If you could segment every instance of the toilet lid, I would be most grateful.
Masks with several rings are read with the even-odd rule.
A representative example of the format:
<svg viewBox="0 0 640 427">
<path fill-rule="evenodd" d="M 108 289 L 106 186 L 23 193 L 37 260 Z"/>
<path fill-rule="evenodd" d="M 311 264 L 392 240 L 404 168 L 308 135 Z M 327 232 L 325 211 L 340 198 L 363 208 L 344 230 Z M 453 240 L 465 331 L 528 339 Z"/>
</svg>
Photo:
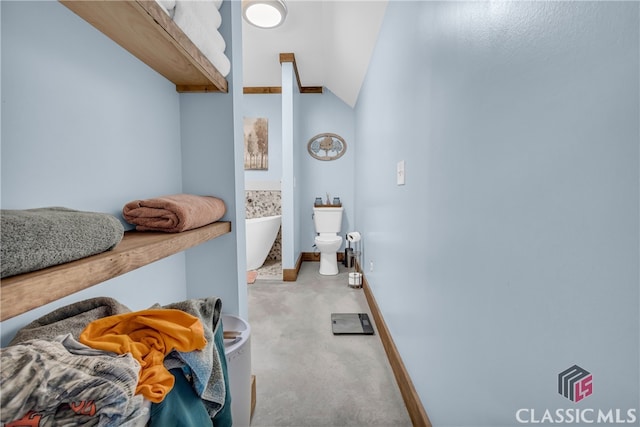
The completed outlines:
<svg viewBox="0 0 640 427">
<path fill-rule="evenodd" d="M 325 243 L 330 243 L 337 242 L 342 240 L 342 237 L 337 235 L 332 235 L 334 236 L 316 236 L 315 240 L 316 242 Z"/>
</svg>

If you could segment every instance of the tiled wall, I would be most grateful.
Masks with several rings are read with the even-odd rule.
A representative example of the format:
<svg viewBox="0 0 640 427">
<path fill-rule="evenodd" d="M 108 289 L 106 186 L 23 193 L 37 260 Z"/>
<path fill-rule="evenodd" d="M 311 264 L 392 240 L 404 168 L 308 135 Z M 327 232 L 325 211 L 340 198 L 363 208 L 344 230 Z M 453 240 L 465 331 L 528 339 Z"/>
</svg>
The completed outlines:
<svg viewBox="0 0 640 427">
<path fill-rule="evenodd" d="M 277 215 L 281 215 L 281 191 L 273 190 L 246 190 L 245 193 L 246 218 L 249 219 Z M 281 231 L 279 231 L 273 246 L 266 259 L 281 260 L 282 258 Z"/>
<path fill-rule="evenodd" d="M 247 190 L 245 193 L 246 219 L 277 215 L 281 215 L 281 192 L 273 190 L 266 191 L 264 190 Z"/>
</svg>

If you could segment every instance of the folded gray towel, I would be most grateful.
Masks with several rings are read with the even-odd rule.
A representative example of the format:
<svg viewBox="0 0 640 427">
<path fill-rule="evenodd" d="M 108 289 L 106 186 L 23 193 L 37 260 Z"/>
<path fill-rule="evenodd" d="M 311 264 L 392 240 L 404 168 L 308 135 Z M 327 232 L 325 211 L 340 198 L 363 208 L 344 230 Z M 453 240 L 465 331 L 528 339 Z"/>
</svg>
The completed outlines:
<svg viewBox="0 0 640 427">
<path fill-rule="evenodd" d="M 53 207 L 24 210 L 0 210 L 1 266 L 1 274 L 2 278 L 72 261 L 112 249 L 123 239 L 124 229 L 122 224 L 115 216 L 102 213 L 77 211 L 61 207 Z"/>
</svg>

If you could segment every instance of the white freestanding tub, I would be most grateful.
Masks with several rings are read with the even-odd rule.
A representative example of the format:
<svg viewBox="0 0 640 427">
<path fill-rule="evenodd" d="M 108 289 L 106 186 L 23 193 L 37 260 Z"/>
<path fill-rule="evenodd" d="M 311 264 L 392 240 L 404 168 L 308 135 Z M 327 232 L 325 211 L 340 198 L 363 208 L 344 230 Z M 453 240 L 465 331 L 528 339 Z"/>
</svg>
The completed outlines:
<svg viewBox="0 0 640 427">
<path fill-rule="evenodd" d="M 281 223 L 281 215 L 275 215 L 266 217 L 246 219 L 246 253 L 247 271 L 255 270 L 261 267 L 266 259 L 277 236 Z"/>
<path fill-rule="evenodd" d="M 227 370 L 231 399 L 231 404 L 232 422 L 234 427 L 249 427 L 251 415 L 251 364 L 250 325 L 244 320 L 239 317 L 228 314 L 222 314 L 222 319 L 223 331 L 235 331 L 240 332 L 240 336 L 232 340 L 224 340 L 225 353 L 227 365 Z"/>
</svg>

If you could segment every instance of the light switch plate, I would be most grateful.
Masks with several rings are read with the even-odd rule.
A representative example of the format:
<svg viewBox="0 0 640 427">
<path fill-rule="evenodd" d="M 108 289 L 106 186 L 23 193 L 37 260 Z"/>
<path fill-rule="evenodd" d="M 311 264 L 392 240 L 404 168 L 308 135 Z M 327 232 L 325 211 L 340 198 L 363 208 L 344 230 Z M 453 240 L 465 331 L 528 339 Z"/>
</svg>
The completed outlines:
<svg viewBox="0 0 640 427">
<path fill-rule="evenodd" d="M 397 185 L 405 185 L 405 162 L 406 161 L 402 160 L 397 162 L 397 166 L 396 181 Z"/>
</svg>

